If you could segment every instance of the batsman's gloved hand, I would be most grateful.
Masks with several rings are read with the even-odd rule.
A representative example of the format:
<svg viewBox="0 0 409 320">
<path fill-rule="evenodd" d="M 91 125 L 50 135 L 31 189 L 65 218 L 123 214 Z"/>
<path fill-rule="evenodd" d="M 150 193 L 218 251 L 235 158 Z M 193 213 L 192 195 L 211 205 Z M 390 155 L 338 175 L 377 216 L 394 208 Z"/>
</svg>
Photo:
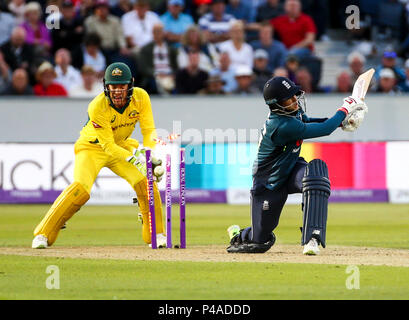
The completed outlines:
<svg viewBox="0 0 409 320">
<path fill-rule="evenodd" d="M 367 111 L 367 107 L 365 103 L 360 99 L 355 97 L 350 96 L 343 99 L 343 104 L 338 110 L 344 111 L 347 116 L 357 110 L 362 110 L 366 109 Z"/>
<path fill-rule="evenodd" d="M 361 124 L 363 122 L 365 114 L 365 113 L 369 112 L 368 111 L 367 107 L 366 109 L 355 110 L 355 111 L 347 116 L 343 121 L 341 125 L 342 129 L 342 130 L 346 131 L 351 132 L 355 131 Z"/>
<path fill-rule="evenodd" d="M 367 105 L 359 98 L 348 97 L 344 99 L 344 104 L 342 108 L 347 109 L 345 106 L 351 109 L 347 114 L 341 125 L 342 129 L 349 132 L 355 131 L 361 124 L 363 122 L 365 115 L 368 111 Z M 351 99 L 355 101 L 351 103 Z"/>
</svg>

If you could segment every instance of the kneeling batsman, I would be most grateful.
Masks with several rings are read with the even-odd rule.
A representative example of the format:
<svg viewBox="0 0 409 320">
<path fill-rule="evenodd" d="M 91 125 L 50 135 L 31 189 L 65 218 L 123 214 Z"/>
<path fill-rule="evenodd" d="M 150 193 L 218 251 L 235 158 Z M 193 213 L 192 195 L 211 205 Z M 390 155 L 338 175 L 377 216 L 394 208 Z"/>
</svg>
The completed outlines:
<svg viewBox="0 0 409 320">
<path fill-rule="evenodd" d="M 276 239 L 273 231 L 278 225 L 281 212 L 289 194 L 302 193 L 302 199 L 303 225 L 301 229 L 301 243 L 304 247 L 303 253 L 307 255 L 315 255 L 319 253 L 319 246 L 326 247 L 326 227 L 328 211 L 328 199 L 332 190 L 326 163 L 320 159 L 315 159 L 308 163 L 300 155 L 303 140 L 330 135 L 339 127 L 351 131 L 359 127 L 367 110 L 366 106 L 361 99 L 350 97 L 345 98 L 342 105 L 331 118 L 311 118 L 306 115 L 304 92 L 289 79 L 282 77 L 275 77 L 266 82 L 263 92 L 264 98 L 270 110 L 268 117 L 261 132 L 257 156 L 253 166 L 253 185 L 251 191 L 251 226 L 243 229 L 236 225 L 230 226 L 228 230 L 231 241 L 227 249 L 228 253 L 264 253 L 274 244 Z"/>
</svg>

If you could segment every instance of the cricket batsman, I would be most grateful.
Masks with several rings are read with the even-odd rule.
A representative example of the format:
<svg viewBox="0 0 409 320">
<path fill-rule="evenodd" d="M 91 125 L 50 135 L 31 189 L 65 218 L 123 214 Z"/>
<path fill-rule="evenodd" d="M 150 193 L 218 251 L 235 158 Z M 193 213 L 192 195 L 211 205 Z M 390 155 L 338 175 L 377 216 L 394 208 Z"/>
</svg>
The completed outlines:
<svg viewBox="0 0 409 320">
<path fill-rule="evenodd" d="M 264 99 L 270 110 L 269 115 L 261 132 L 257 156 L 253 168 L 253 183 L 251 191 L 251 226 L 242 230 L 236 225 L 230 226 L 228 230 L 231 240 L 227 252 L 232 253 L 263 253 L 270 249 L 276 240 L 273 230 L 277 227 L 283 207 L 289 194 L 302 193 L 303 199 L 302 207 L 303 213 L 303 221 L 301 243 L 304 247 L 303 254 L 310 255 L 319 255 L 319 245 L 325 248 L 326 242 L 326 229 L 328 205 L 328 200 L 331 190 L 327 166 L 323 160 L 315 159 L 308 163 L 303 158 L 299 156 L 303 140 L 330 135 L 339 127 L 351 132 L 359 126 L 363 119 L 363 114 L 367 112 L 367 108 L 363 101 L 351 96 L 344 99 L 343 104 L 331 118 L 309 118 L 304 111 L 305 107 L 304 91 L 290 80 L 284 77 L 276 77 L 267 81 L 263 90 Z M 353 115 L 362 116 L 352 126 L 347 120 Z"/>
<path fill-rule="evenodd" d="M 143 136 L 143 146 L 154 150 L 155 146 L 156 132 L 149 96 L 145 90 L 133 86 L 134 81 L 128 66 L 123 63 L 113 63 L 107 67 L 104 77 L 104 91 L 93 99 L 88 106 L 88 120 L 74 146 L 75 159 L 74 172 L 74 181 L 59 196 L 34 231 L 34 237 L 31 248 L 46 248 L 56 241 L 59 231 L 65 224 L 90 198 L 91 189 L 98 174 L 103 167 L 107 167 L 128 182 L 135 191 L 142 216 L 142 236 L 145 243 L 149 244 L 151 240 L 149 221 L 149 209 L 144 149 L 139 148 L 139 141 L 129 138 L 138 122 Z M 158 246 L 166 244 L 162 219 L 162 205 L 156 181 L 154 187 L 154 195 Z M 155 179 L 159 182 L 164 172 L 160 159 L 153 157 L 152 161 Z"/>
</svg>

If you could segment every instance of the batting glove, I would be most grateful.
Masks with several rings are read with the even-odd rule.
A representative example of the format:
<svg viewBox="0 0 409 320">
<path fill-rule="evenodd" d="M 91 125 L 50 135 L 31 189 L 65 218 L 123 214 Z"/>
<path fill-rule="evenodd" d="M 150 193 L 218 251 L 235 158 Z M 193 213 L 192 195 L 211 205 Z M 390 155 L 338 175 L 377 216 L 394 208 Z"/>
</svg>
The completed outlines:
<svg viewBox="0 0 409 320">
<path fill-rule="evenodd" d="M 365 104 L 364 106 L 365 108 L 357 110 L 347 115 L 343 121 L 341 126 L 342 130 L 350 132 L 354 131 L 360 126 L 364 119 L 365 115 L 368 111 L 368 109 Z"/>
<path fill-rule="evenodd" d="M 337 109 L 343 111 L 347 115 L 354 112 L 354 111 L 362 109 L 366 109 L 367 111 L 367 108 L 364 102 L 360 99 L 355 97 L 350 96 L 343 99 L 343 104 L 341 108 Z"/>
</svg>

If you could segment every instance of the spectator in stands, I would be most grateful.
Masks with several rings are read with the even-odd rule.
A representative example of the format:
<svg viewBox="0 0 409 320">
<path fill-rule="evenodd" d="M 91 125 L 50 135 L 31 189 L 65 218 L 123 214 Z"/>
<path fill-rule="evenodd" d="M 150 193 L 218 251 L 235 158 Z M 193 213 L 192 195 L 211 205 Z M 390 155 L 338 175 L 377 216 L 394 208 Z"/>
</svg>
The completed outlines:
<svg viewBox="0 0 409 320">
<path fill-rule="evenodd" d="M 259 24 L 255 22 L 255 11 L 253 7 L 258 0 L 252 1 L 254 0 L 227 0 L 226 11 L 227 14 L 231 14 L 235 19 L 242 21 L 244 25 L 244 29 L 247 41 L 253 40 L 257 39 L 257 36 L 259 28 Z"/>
<path fill-rule="evenodd" d="M 304 67 L 301 67 L 296 71 L 295 76 L 295 82 L 296 84 L 301 86 L 302 90 L 306 92 L 307 93 L 320 92 L 318 88 L 314 87 L 313 80 L 312 76 L 308 69 Z"/>
<path fill-rule="evenodd" d="M 275 18 L 270 21 L 281 40 L 289 51 L 289 53 L 297 56 L 301 59 L 310 56 L 314 50 L 314 43 L 316 35 L 316 27 L 312 18 L 301 11 L 301 4 L 300 0 L 286 0 L 284 6 L 285 14 Z"/>
<path fill-rule="evenodd" d="M 258 88 L 254 85 L 254 76 L 252 71 L 250 67 L 246 65 L 240 65 L 242 66 L 238 66 L 235 70 L 235 78 L 237 82 L 238 85 L 236 89 L 233 93 L 239 95 L 260 94 L 260 92 Z"/>
<path fill-rule="evenodd" d="M 275 69 L 273 73 L 273 77 L 284 77 L 289 78 L 287 69 L 284 67 L 279 67 Z"/>
<path fill-rule="evenodd" d="M 86 34 L 93 33 L 98 34 L 101 40 L 101 48 L 109 59 L 114 60 L 118 60 L 116 58 L 118 54 L 125 55 L 129 54 L 127 47 L 125 38 L 119 18 L 109 13 L 109 4 L 108 0 L 96 0 L 95 5 L 94 14 L 90 16 L 86 19 L 84 24 L 86 29 Z"/>
<path fill-rule="evenodd" d="M 110 9 L 111 13 L 119 18 L 120 18 L 125 14 L 131 11 L 132 9 L 132 4 L 130 0 L 118 0 L 116 4 Z"/>
<path fill-rule="evenodd" d="M 149 43 L 152 42 L 153 38 L 152 30 L 154 25 L 160 23 L 160 19 L 158 15 L 154 12 L 149 10 L 150 6 L 148 0 L 135 0 L 134 10 L 133 10 L 123 15 L 121 19 L 122 26 L 127 42 L 128 46 L 133 52 L 135 54 L 139 52 L 140 48 Z"/>
<path fill-rule="evenodd" d="M 383 54 L 382 58 L 381 65 L 376 68 L 375 75 L 374 75 L 377 80 L 381 79 L 380 78 L 380 73 L 384 68 L 388 68 L 392 70 L 394 72 L 397 85 L 400 85 L 406 80 L 405 73 L 397 64 L 396 60 L 397 56 L 396 52 L 393 51 L 388 49 Z"/>
<path fill-rule="evenodd" d="M 189 59 L 187 54 L 192 51 L 199 52 L 199 68 L 203 70 L 208 72 L 212 70 L 216 64 L 215 61 L 218 56 L 214 45 L 206 43 L 204 39 L 203 35 L 200 29 L 196 26 L 192 24 L 186 31 L 182 37 L 181 45 L 178 49 L 178 55 L 177 59 L 178 63 L 178 67 L 181 69 L 187 67 Z"/>
<path fill-rule="evenodd" d="M 12 32 L 10 40 L 3 44 L 0 49 L 3 54 L 5 61 L 11 69 L 13 71 L 18 68 L 22 68 L 26 70 L 29 74 L 30 78 L 30 82 L 34 82 L 34 75 L 35 71 L 34 58 L 35 60 L 34 52 L 32 46 L 25 42 L 26 32 L 22 27 L 15 27 Z"/>
<path fill-rule="evenodd" d="M 228 0 L 228 2 L 226 6 L 226 13 L 232 15 L 235 19 L 243 21 L 246 25 L 249 23 L 253 22 L 253 19 L 251 15 L 252 14 L 250 6 L 245 2 L 247 1 L 239 0 Z"/>
<path fill-rule="evenodd" d="M 237 83 L 235 77 L 235 71 L 231 66 L 230 58 L 228 53 L 226 52 L 225 52 L 220 54 L 219 63 L 219 67 L 215 69 L 215 73 L 216 71 L 221 77 L 224 83 L 223 88 L 223 90 L 227 93 L 232 93 L 237 87 Z"/>
<path fill-rule="evenodd" d="M 203 31 L 205 36 L 206 41 L 210 41 L 212 43 L 218 43 L 229 39 L 229 31 L 231 23 L 236 19 L 230 14 L 225 13 L 225 4 L 224 0 L 212 0 L 211 5 L 211 11 L 200 18 L 198 23 L 200 27 Z"/>
<path fill-rule="evenodd" d="M 67 92 L 63 86 L 55 82 L 56 76 L 57 76 L 54 69 L 53 65 L 47 61 L 44 61 L 39 67 L 36 74 L 37 83 L 34 87 L 34 94 L 37 96 L 67 96 Z"/>
<path fill-rule="evenodd" d="M 366 57 L 356 50 L 348 55 L 347 60 L 349 67 L 350 76 L 351 80 L 350 80 L 352 85 L 354 84 L 359 76 L 366 71 L 365 67 L 366 61 Z M 376 80 L 374 76 L 371 80 L 370 87 L 369 85 L 369 90 L 373 90 L 376 89 Z"/>
<path fill-rule="evenodd" d="M 9 10 L 13 15 L 15 19 L 15 25 L 19 25 L 23 23 L 24 21 L 24 16 L 26 0 L 11 0 L 8 5 L 8 8 Z M 2 20 L 0 17 L 0 21 Z"/>
<path fill-rule="evenodd" d="M 383 68 L 379 73 L 378 87 L 376 91 L 376 92 L 381 93 L 392 95 L 395 95 L 400 93 L 400 89 L 399 88 L 396 84 L 397 84 L 397 80 L 395 72 L 390 68 Z"/>
<path fill-rule="evenodd" d="M 226 94 L 224 90 L 223 89 L 224 82 L 218 73 L 214 73 L 210 75 L 206 81 L 206 88 L 202 89 L 197 93 L 204 95 L 222 95 Z"/>
<path fill-rule="evenodd" d="M 14 18 L 12 14 L 4 12 L 2 12 L 2 8 L 0 6 L 0 46 L 9 41 L 12 31 L 16 24 L 15 18 Z"/>
<path fill-rule="evenodd" d="M 272 72 L 268 67 L 268 53 L 263 49 L 257 49 L 254 54 L 254 63 L 253 72 L 255 77 L 254 81 L 254 85 L 261 91 L 259 92 L 263 91 L 264 86 L 267 81 L 271 78 Z"/>
<path fill-rule="evenodd" d="M 58 49 L 62 48 L 66 48 L 72 53 L 80 47 L 84 36 L 84 30 L 83 23 L 84 21 L 81 15 L 76 13 L 73 1 L 71 0 L 64 0 L 61 5 L 60 10 L 61 15 L 57 18 L 60 26 L 59 28 L 55 28 L 51 30 L 51 36 L 53 45 L 52 48 L 52 52 L 55 53 Z"/>
<path fill-rule="evenodd" d="M 247 65 L 251 69 L 253 66 L 253 50 L 251 46 L 247 43 L 245 41 L 244 25 L 242 21 L 236 19 L 231 25 L 229 32 L 231 39 L 223 42 L 219 44 L 219 50 L 222 52 L 227 52 L 231 60 L 231 64 L 233 68 L 235 68 L 240 65 Z"/>
<path fill-rule="evenodd" d="M 184 4 L 184 0 L 168 0 L 168 11 L 160 17 L 165 29 L 165 33 L 166 41 L 174 47 L 179 47 L 183 35 L 188 29 L 188 28 L 194 24 L 194 20 L 189 14 L 183 13 Z"/>
<path fill-rule="evenodd" d="M 178 94 L 195 94 L 206 86 L 206 81 L 208 78 L 208 74 L 206 71 L 199 69 L 199 53 L 193 51 L 189 52 L 188 59 L 189 57 L 189 62 L 187 67 L 178 71 L 176 77 L 176 86 Z"/>
<path fill-rule="evenodd" d="M 69 96 L 77 98 L 93 98 L 99 94 L 103 92 L 103 86 L 101 82 L 102 81 L 98 81 L 95 70 L 91 66 L 85 65 L 81 68 L 81 81 L 75 85 L 70 88 L 69 92 Z"/>
<path fill-rule="evenodd" d="M 190 1 L 186 1 L 186 6 L 188 11 L 192 16 L 195 22 L 196 22 L 204 15 L 210 11 L 210 7 L 212 2 L 212 0 L 188 0 Z"/>
<path fill-rule="evenodd" d="M 10 81 L 11 77 L 11 71 L 9 67 L 5 61 L 3 55 L 1 51 L 0 54 L 0 92 L 2 92 L 8 85 Z"/>
<path fill-rule="evenodd" d="M 80 14 L 84 19 L 93 14 L 94 8 L 94 1 L 96 0 L 80 0 L 79 3 L 79 12 Z M 78 0 L 76 3 L 78 4 Z"/>
<path fill-rule="evenodd" d="M 256 21 L 259 22 L 265 22 L 284 14 L 284 11 L 282 3 L 278 0 L 267 0 L 265 3 L 260 5 L 257 10 Z"/>
<path fill-rule="evenodd" d="M 303 12 L 311 17 L 313 20 L 317 30 L 316 39 L 323 40 L 330 40 L 326 34 L 328 21 L 329 11 L 329 0 L 301 0 L 302 4 Z M 357 4 L 357 0 L 346 0 L 351 4 Z M 346 11 L 344 8 L 344 17 L 346 17 L 345 12 Z M 363 22 L 361 19 L 362 26 L 363 28 Z"/>
<path fill-rule="evenodd" d="M 73 54 L 73 66 L 78 69 L 81 69 L 84 64 L 92 67 L 96 72 L 98 78 L 102 78 L 107 64 L 106 62 L 106 58 L 101 50 L 100 46 L 101 42 L 100 37 L 94 33 L 90 33 L 85 36 L 83 46 Z"/>
<path fill-rule="evenodd" d="M 63 85 L 67 92 L 70 91 L 71 87 L 81 82 L 81 76 L 80 72 L 71 65 L 71 54 L 67 49 L 61 48 L 56 52 L 55 57 L 55 65 L 56 63 L 55 71 L 57 76 L 55 80 L 59 84 Z"/>
<path fill-rule="evenodd" d="M 33 95 L 34 93 L 32 88 L 29 83 L 28 73 L 25 69 L 19 68 L 14 71 L 12 75 L 12 79 L 10 84 L 9 84 L 7 88 L 1 92 L 1 95 L 20 96 L 24 96 Z"/>
<path fill-rule="evenodd" d="M 260 27 L 259 34 L 259 40 L 256 40 L 250 43 L 254 50 L 259 49 L 263 49 L 267 51 L 268 55 L 268 67 L 271 71 L 278 67 L 286 65 L 285 64 L 287 54 L 287 50 L 283 44 L 279 40 L 274 40 L 273 35 L 273 27 L 268 23 L 262 23 Z"/>
<path fill-rule="evenodd" d="M 160 94 L 169 93 L 175 89 L 175 80 L 174 76 L 176 73 L 178 68 L 177 61 L 177 50 L 166 43 L 164 28 L 162 24 L 156 24 L 153 28 L 153 41 L 142 48 L 139 55 L 139 61 L 140 71 L 143 79 L 141 86 L 149 92 L 147 93 L 162 93 Z"/>
<path fill-rule="evenodd" d="M 400 88 L 402 92 L 409 92 L 409 59 L 407 59 L 405 63 L 405 73 L 406 77 L 404 82 L 400 85 Z"/>
<path fill-rule="evenodd" d="M 52 44 L 51 37 L 49 31 L 44 23 L 41 19 L 42 12 L 40 4 L 37 2 L 29 2 L 25 7 L 25 22 L 21 25 L 26 31 L 26 43 L 34 45 L 35 55 L 43 57 L 49 57 L 50 51 Z"/>
<path fill-rule="evenodd" d="M 359 76 L 361 74 L 365 71 L 364 68 L 366 62 L 366 58 L 360 53 L 358 51 L 354 51 L 348 55 L 347 60 L 349 67 L 351 75 L 350 75 L 352 83 L 356 83 L 355 82 Z"/>
<path fill-rule="evenodd" d="M 294 55 L 288 55 L 286 60 L 285 67 L 287 70 L 288 74 L 288 78 L 294 82 L 295 82 L 296 78 L 296 73 L 300 67 L 300 63 L 298 57 Z"/>
<path fill-rule="evenodd" d="M 346 71 L 344 71 L 339 74 L 337 78 L 337 84 L 335 90 L 335 92 L 342 93 L 351 93 L 352 91 L 352 85 L 351 78 L 350 74 Z"/>
<path fill-rule="evenodd" d="M 158 14 L 160 16 L 164 14 L 167 10 L 167 0 L 147 0 L 149 1 L 151 10 Z M 189 1 L 191 0 L 187 0 Z"/>
</svg>

